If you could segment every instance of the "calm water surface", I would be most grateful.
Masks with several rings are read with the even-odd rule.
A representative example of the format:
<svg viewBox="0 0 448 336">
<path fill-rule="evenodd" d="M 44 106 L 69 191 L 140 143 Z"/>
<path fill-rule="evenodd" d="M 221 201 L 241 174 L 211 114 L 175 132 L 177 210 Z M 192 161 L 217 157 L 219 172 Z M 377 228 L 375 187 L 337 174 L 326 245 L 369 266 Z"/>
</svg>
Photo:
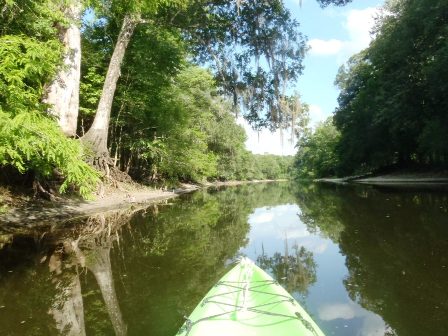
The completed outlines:
<svg viewBox="0 0 448 336">
<path fill-rule="evenodd" d="M 327 335 L 397 335 L 401 336 L 426 335 L 448 335 L 448 191 L 390 189 L 356 186 L 297 185 L 279 183 L 251 185 L 199 192 L 141 210 L 113 211 L 64 224 L 63 230 L 58 222 L 49 232 L 11 233 L 4 229 L 0 234 L 0 335 L 175 335 L 184 320 L 208 290 L 231 266 L 231 262 L 241 255 L 247 255 L 276 278 L 306 309 Z"/>
</svg>

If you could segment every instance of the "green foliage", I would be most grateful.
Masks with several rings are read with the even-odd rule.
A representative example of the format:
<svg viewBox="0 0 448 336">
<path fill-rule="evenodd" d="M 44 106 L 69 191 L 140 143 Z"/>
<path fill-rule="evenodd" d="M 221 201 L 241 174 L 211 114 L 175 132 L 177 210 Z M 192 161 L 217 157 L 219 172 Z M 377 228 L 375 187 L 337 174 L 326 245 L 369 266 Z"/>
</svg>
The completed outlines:
<svg viewBox="0 0 448 336">
<path fill-rule="evenodd" d="M 298 78 L 303 69 L 302 61 L 306 48 L 305 38 L 298 30 L 298 22 L 293 19 L 283 0 L 261 1 L 228 1 L 217 0 L 209 2 L 194 1 L 183 11 L 175 15 L 174 23 L 182 29 L 188 38 L 189 46 L 198 64 L 205 64 L 211 68 L 220 90 L 232 99 L 234 107 L 244 106 L 242 113 L 256 128 L 266 127 L 277 128 L 284 125 L 287 115 L 281 105 L 285 94 L 284 87 Z M 269 65 L 264 67 L 259 64 Z"/>
<path fill-rule="evenodd" d="M 54 74 L 55 70 L 55 65 L 59 63 L 61 50 L 59 42 L 52 40 L 41 42 L 34 38 L 21 35 L 6 35 L 0 37 L 0 58 L 2 61 L 0 64 L 0 110 L 7 111 L 14 116 L 23 110 L 36 108 L 43 93 L 43 87 L 45 83 L 49 81 Z"/>
<path fill-rule="evenodd" d="M 144 112 L 141 124 L 134 124 L 140 131 L 146 148 L 139 147 L 135 138 L 126 139 L 136 152 L 134 176 L 145 174 L 154 175 L 155 171 L 166 179 L 174 180 L 178 179 L 194 181 L 204 180 L 208 176 L 214 176 L 216 172 L 216 156 L 213 152 L 208 150 L 208 137 L 206 129 L 213 120 L 213 110 L 214 99 L 211 94 L 213 81 L 207 71 L 193 67 L 186 67 L 176 78 L 174 83 L 165 82 L 165 78 L 153 78 L 162 86 L 152 87 L 152 90 L 159 90 L 156 102 L 159 105 L 147 106 L 143 102 L 149 94 L 138 91 L 133 92 L 129 90 L 123 101 L 126 105 L 136 107 L 137 101 L 128 99 L 136 94 L 140 95 L 142 102 L 140 113 Z M 142 77 L 142 84 L 150 87 L 155 84 Z M 127 149 L 122 147 L 124 156 L 128 156 Z M 135 109 L 129 117 L 135 118 Z M 122 112 L 120 118 L 128 118 Z M 144 171 L 150 167 L 151 171 Z M 148 132 L 143 130 L 149 127 Z M 140 83 L 134 82 L 138 87 Z"/>
<path fill-rule="evenodd" d="M 53 39 L 57 36 L 57 30 L 58 26 L 64 26 L 67 22 L 62 11 L 62 6 L 61 1 L 55 0 L 0 0 L 0 36 L 9 35 L 24 35 L 31 36 L 41 41 L 47 41 Z"/>
<path fill-rule="evenodd" d="M 269 106 L 277 115 L 263 121 L 263 125 L 285 126 L 294 121 L 292 115 L 280 117 L 279 106 L 286 97 L 280 95 L 279 87 L 289 79 L 294 80 L 300 74 L 304 47 L 304 41 L 282 0 L 253 6 L 215 1 L 209 6 L 202 1 L 134 1 L 127 3 L 112 1 L 108 7 L 92 6 L 101 19 L 85 23 L 83 38 L 83 53 L 81 92 L 81 126 L 83 131 L 90 124 L 101 90 L 101 84 L 124 16 L 144 19 L 145 23 L 138 25 L 125 55 L 112 109 L 109 140 L 111 154 L 115 159 L 116 165 L 137 179 L 151 182 L 185 180 L 198 182 L 207 179 L 232 180 L 276 178 L 289 176 L 285 165 L 279 165 L 276 158 L 260 159 L 247 152 L 244 147 L 245 137 L 244 130 L 236 124 L 232 111 L 235 107 L 221 94 L 239 91 L 238 95 L 250 87 L 257 86 L 258 94 L 245 95 L 244 102 L 252 105 L 252 118 L 257 119 L 254 113 L 256 104 L 260 104 L 260 113 Z M 239 59 L 229 69 L 227 60 L 222 70 L 226 72 L 238 71 L 242 75 L 236 84 L 234 78 L 224 78 L 216 71 L 214 75 L 187 62 L 187 55 L 199 63 L 213 61 L 219 58 Z M 269 72 L 253 68 L 253 60 L 260 57 L 267 59 L 271 67 Z M 233 33 L 242 37 L 234 39 L 224 35 L 230 26 L 238 29 Z M 251 19 L 262 16 L 266 19 L 256 30 Z"/>
<path fill-rule="evenodd" d="M 445 37 L 448 31 L 448 22 L 444 14 L 448 9 L 447 1 L 407 1 L 389 1 L 386 5 L 386 10 L 377 25 L 377 36 L 368 49 L 353 57 L 346 67 L 342 67 L 336 81 L 341 90 L 335 115 L 335 123 L 342 135 L 337 150 L 341 162 L 340 174 L 350 174 L 354 172 L 374 170 L 384 166 L 418 164 L 447 167 L 448 161 L 448 116 L 446 112 L 448 107 L 448 86 L 444 79 L 448 74 L 448 49 Z"/>
<path fill-rule="evenodd" d="M 83 148 L 79 142 L 65 137 L 55 122 L 37 112 L 29 111 L 17 114 L 13 117 L 6 113 L 0 111 L 0 118 L 3 122 L 0 126 L 0 165 L 11 165 L 22 173 L 32 169 L 41 178 L 52 178 L 55 168 L 65 177 L 60 189 L 61 193 L 66 191 L 69 186 L 74 185 L 83 197 L 88 198 L 95 189 L 100 176 L 87 164 L 82 160 L 84 156 Z"/>
<path fill-rule="evenodd" d="M 339 164 L 337 155 L 336 154 L 336 146 L 338 145 L 340 135 L 333 123 L 331 117 L 324 122 L 320 123 L 316 128 L 315 131 L 308 136 L 301 138 L 298 147 L 298 151 L 295 158 L 296 175 L 300 178 L 314 178 L 334 176 L 335 175 Z"/>
<path fill-rule="evenodd" d="M 213 153 L 208 151 L 206 140 L 206 134 L 197 129 L 187 129 L 176 131 L 176 137 L 169 137 L 166 142 L 166 146 L 167 150 L 159 165 L 159 170 L 165 177 L 169 179 L 199 182 L 204 180 L 209 176 L 214 176 L 216 173 L 216 157 Z"/>
<path fill-rule="evenodd" d="M 83 197 L 88 197 L 95 188 L 99 178 L 98 174 L 83 161 L 84 151 L 80 143 L 66 138 L 57 125 L 50 117 L 45 115 L 45 105 L 41 103 L 45 84 L 51 80 L 59 63 L 61 55 L 60 43 L 55 39 L 42 40 L 21 35 L 5 35 L 0 37 L 0 57 L 2 61 L 0 65 L 0 118 L 2 122 L 0 126 L 0 166 L 13 166 L 20 172 L 33 171 L 39 179 L 51 179 L 55 174 L 56 169 L 64 178 L 59 191 L 65 192 L 70 186 L 74 186 Z"/>
<path fill-rule="evenodd" d="M 110 17 L 115 16 L 115 18 L 127 15 L 133 16 L 137 19 L 153 19 L 161 11 L 171 8 L 174 10 L 178 10 L 185 7 L 189 4 L 189 0 L 134 0 L 130 1 L 114 0 L 110 1 L 98 0 L 91 0 L 91 4 L 102 15 Z"/>
<path fill-rule="evenodd" d="M 249 161 L 252 166 L 252 170 L 250 172 L 252 175 L 247 176 L 248 179 L 257 179 L 261 180 L 265 179 L 269 179 L 273 180 L 278 179 L 287 179 L 291 177 L 291 171 L 293 164 L 293 156 L 281 156 L 269 154 L 259 155 L 255 155 L 251 154 Z"/>
<path fill-rule="evenodd" d="M 112 153 L 121 169 L 126 170 L 135 178 L 157 182 L 161 180 L 183 180 L 200 182 L 208 178 L 226 180 L 262 179 L 267 177 L 261 170 L 254 171 L 256 158 L 246 151 L 244 144 L 246 138 L 243 128 L 235 123 L 231 104 L 219 96 L 212 76 L 208 71 L 185 63 L 184 47 L 177 30 L 150 27 L 139 27 L 134 36 L 134 40 L 127 53 L 122 68 L 122 78 L 119 82 L 112 114 L 112 127 L 110 135 Z M 96 101 L 101 89 L 101 78 L 108 63 L 101 61 L 109 57 L 105 47 L 107 41 L 96 38 L 101 30 L 113 28 L 93 25 L 86 28 L 83 44 L 90 54 L 84 56 L 83 74 L 81 86 L 83 93 L 81 109 L 83 120 L 89 121 L 89 112 L 95 109 Z"/>
<path fill-rule="evenodd" d="M 100 98 L 102 90 L 102 85 L 104 82 L 104 76 L 97 73 L 95 67 L 89 67 L 83 77 L 83 80 L 80 84 L 80 109 L 79 111 L 83 118 L 94 115 L 96 111 L 96 108 Z"/>
</svg>

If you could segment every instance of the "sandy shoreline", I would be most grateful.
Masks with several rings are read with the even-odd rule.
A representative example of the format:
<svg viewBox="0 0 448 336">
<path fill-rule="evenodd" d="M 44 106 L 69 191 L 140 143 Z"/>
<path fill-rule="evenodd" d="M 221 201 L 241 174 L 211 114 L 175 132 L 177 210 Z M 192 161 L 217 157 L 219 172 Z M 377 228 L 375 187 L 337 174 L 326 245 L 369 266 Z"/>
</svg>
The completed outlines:
<svg viewBox="0 0 448 336">
<path fill-rule="evenodd" d="M 316 180 L 317 182 L 321 182 L 339 184 L 353 183 L 377 185 L 448 185 L 448 173 L 442 173 L 438 174 L 430 173 L 390 173 L 392 174 L 387 174 L 375 176 L 355 176 L 340 178 L 324 178 Z"/>
</svg>

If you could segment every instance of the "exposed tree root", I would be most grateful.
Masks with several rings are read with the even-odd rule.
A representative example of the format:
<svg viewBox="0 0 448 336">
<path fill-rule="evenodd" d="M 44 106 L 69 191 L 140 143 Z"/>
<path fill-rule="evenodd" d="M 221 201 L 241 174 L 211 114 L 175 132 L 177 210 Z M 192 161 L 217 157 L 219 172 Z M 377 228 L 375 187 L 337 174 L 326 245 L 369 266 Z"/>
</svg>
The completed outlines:
<svg viewBox="0 0 448 336">
<path fill-rule="evenodd" d="M 48 200 L 53 201 L 61 201 L 62 199 L 61 197 L 57 196 L 55 191 L 50 187 L 44 188 L 41 183 L 37 180 L 34 180 L 33 185 L 34 195 L 35 197 L 40 196 Z"/>
<path fill-rule="evenodd" d="M 127 173 L 122 171 L 115 167 L 113 163 L 113 159 L 105 155 L 101 155 L 103 156 L 96 157 L 91 160 L 90 163 L 94 168 L 104 174 L 103 177 L 103 183 L 99 187 L 98 191 L 98 195 L 101 199 L 106 194 L 106 190 L 108 186 L 119 190 L 124 192 L 128 192 L 119 184 L 123 183 L 128 184 L 135 184 L 137 185 Z"/>
</svg>

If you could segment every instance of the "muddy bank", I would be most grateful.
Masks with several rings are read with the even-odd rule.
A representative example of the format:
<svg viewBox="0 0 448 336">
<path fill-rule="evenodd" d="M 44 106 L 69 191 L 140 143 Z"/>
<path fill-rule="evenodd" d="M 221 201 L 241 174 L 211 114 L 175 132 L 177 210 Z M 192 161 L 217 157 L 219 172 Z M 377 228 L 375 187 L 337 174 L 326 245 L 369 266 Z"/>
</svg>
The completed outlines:
<svg viewBox="0 0 448 336">
<path fill-rule="evenodd" d="M 21 202 L 16 206 L 7 206 L 4 212 L 0 214 L 0 232 L 16 232 L 22 230 L 29 230 L 39 226 L 58 225 L 66 221 L 112 210 L 131 208 L 143 208 L 149 204 L 173 198 L 185 193 L 189 193 L 199 189 L 211 187 L 230 186 L 253 183 L 261 183 L 274 182 L 274 180 L 266 180 L 260 181 L 234 181 L 207 183 L 203 185 L 189 184 L 181 184 L 178 188 L 165 190 L 148 188 L 143 186 L 134 184 L 130 185 L 121 184 L 119 188 L 110 188 L 106 191 L 102 190 L 101 195 L 97 195 L 95 200 L 89 201 L 74 199 L 65 199 L 55 202 L 44 202 L 41 200 L 26 200 Z"/>
<path fill-rule="evenodd" d="M 5 213 L 0 215 L 0 231 L 12 231 L 32 229 L 34 227 L 48 224 L 57 225 L 64 221 L 73 219 L 111 210 L 125 209 L 131 207 L 142 207 L 150 203 L 172 198 L 184 193 L 193 191 L 197 189 L 189 188 L 169 191 L 146 189 L 136 190 L 131 192 L 118 190 L 92 201 L 87 201 L 68 199 L 56 202 L 49 202 L 31 201 L 19 207 L 8 207 Z"/>
</svg>

